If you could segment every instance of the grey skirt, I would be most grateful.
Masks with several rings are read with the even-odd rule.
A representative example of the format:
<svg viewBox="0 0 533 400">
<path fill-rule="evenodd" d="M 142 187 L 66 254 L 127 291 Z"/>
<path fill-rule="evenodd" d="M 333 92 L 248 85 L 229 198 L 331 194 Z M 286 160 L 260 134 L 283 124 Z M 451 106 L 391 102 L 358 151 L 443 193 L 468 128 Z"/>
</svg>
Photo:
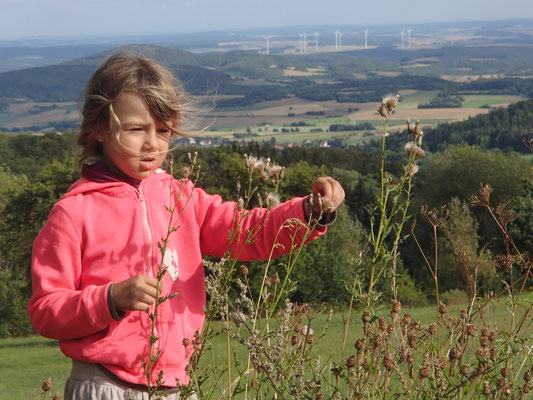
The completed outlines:
<svg viewBox="0 0 533 400">
<path fill-rule="evenodd" d="M 76 360 L 72 360 L 72 367 L 71 374 L 66 383 L 65 389 L 64 400 L 148 400 L 148 393 L 139 386 L 126 383 L 106 370 L 101 365 Z M 171 389 L 166 391 L 161 395 L 152 399 L 179 400 L 183 399 L 177 389 Z M 197 400 L 197 395 L 192 395 L 187 400 Z"/>
</svg>

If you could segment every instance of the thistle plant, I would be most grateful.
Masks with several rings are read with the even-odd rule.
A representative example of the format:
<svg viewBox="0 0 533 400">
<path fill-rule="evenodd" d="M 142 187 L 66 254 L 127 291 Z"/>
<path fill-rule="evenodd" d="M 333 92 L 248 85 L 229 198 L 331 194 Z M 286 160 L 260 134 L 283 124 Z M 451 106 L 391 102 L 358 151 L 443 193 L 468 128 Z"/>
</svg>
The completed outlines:
<svg viewBox="0 0 533 400">
<path fill-rule="evenodd" d="M 57 400 L 61 400 L 61 395 L 58 391 L 54 394 L 52 393 L 53 385 L 52 378 L 50 377 L 45 380 L 42 383 L 40 391 L 36 396 L 32 397 L 34 399 L 40 399 L 42 400 L 46 399 Z"/>
<path fill-rule="evenodd" d="M 401 177 L 396 178 L 384 168 L 387 155 L 386 146 L 386 139 L 389 135 L 388 131 L 392 116 L 398 104 L 399 95 L 384 97 L 378 108 L 378 113 L 383 119 L 383 131 L 381 138 L 380 190 L 375 204 L 368 209 L 370 217 L 370 228 L 368 236 L 369 257 L 361 260 L 364 269 L 369 269 L 370 273 L 366 289 L 361 287 L 361 282 L 354 282 L 354 289 L 359 288 L 358 292 L 354 294 L 357 300 L 370 310 L 379 300 L 381 295 L 375 288 L 378 281 L 384 276 L 391 276 L 391 283 L 392 299 L 397 300 L 396 270 L 398 253 L 398 248 L 404 238 L 402 234 L 405 222 L 409 219 L 408 212 L 411 196 L 413 177 L 419 169 L 417 162 L 425 154 L 421 147 L 423 134 L 419 120 L 413 125 L 407 119 L 407 128 L 408 140 L 404 148 L 407 155 L 407 162 L 403 165 Z"/>
</svg>

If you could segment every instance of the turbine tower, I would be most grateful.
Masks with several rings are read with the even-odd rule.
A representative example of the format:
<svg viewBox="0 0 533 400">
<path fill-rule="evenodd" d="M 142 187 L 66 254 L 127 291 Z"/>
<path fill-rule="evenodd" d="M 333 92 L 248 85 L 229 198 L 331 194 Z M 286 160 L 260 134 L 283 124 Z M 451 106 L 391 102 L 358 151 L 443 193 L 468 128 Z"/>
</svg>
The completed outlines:
<svg viewBox="0 0 533 400">
<path fill-rule="evenodd" d="M 267 35 L 269 36 L 263 36 L 263 37 L 266 41 L 266 55 L 269 55 L 270 53 L 270 40 L 272 37 L 272 35 Z"/>
<path fill-rule="evenodd" d="M 368 47 L 368 29 L 367 27 L 364 31 L 364 37 L 365 49 L 369 48 Z"/>
<path fill-rule="evenodd" d="M 342 34 L 338 28 L 334 33 L 335 33 L 335 47 L 337 50 L 341 50 L 342 49 L 341 38 Z"/>
<path fill-rule="evenodd" d="M 318 42 L 319 32 L 317 31 L 312 35 L 315 36 L 315 51 L 319 52 L 318 51 Z"/>
<path fill-rule="evenodd" d="M 407 29 L 407 38 L 408 48 L 411 48 L 411 34 L 412 30 L 411 29 Z"/>
<path fill-rule="evenodd" d="M 401 35 L 401 49 L 404 49 L 404 42 L 405 34 L 405 30 L 406 29 L 402 28 Z"/>
<path fill-rule="evenodd" d="M 300 47 L 300 53 L 303 53 L 304 52 L 304 48 L 303 41 L 304 34 L 299 33 Z"/>
<path fill-rule="evenodd" d="M 308 33 L 304 32 L 303 37 L 303 43 L 304 53 L 308 54 L 307 53 L 307 34 Z"/>
</svg>

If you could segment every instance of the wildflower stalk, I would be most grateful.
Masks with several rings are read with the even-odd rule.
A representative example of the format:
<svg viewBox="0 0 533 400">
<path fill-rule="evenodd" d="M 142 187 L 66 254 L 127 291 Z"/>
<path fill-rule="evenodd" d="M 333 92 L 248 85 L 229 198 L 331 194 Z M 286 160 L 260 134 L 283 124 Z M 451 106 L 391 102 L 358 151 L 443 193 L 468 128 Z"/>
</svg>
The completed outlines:
<svg viewBox="0 0 533 400">
<path fill-rule="evenodd" d="M 164 208 L 170 213 L 166 236 L 158 242 L 158 246 L 161 256 L 157 269 L 157 273 L 156 277 L 157 281 L 155 301 L 152 310 L 148 309 L 147 312 L 151 322 L 147 360 L 142 362 L 144 373 L 147 380 L 148 400 L 156 396 L 161 385 L 162 385 L 163 375 L 162 370 L 155 379 L 153 376 L 155 365 L 160 356 L 160 349 L 156 348 L 159 337 L 157 331 L 157 322 L 159 306 L 177 295 L 179 293 L 171 293 L 161 297 L 161 290 L 164 276 L 167 270 L 164 264 L 164 260 L 171 235 L 178 229 L 178 222 L 183 214 L 191 197 L 186 198 L 181 209 L 178 210 L 178 205 L 180 201 L 184 196 L 183 191 L 185 180 L 180 184 L 177 194 L 174 189 L 174 179 L 172 175 L 173 165 L 173 157 L 170 155 L 170 168 L 171 174 L 169 186 L 169 206 Z M 196 153 L 194 159 L 194 164 L 191 159 L 190 171 L 194 170 L 196 162 Z"/>
<path fill-rule="evenodd" d="M 412 184 L 412 177 L 419 168 L 415 163 L 417 158 L 423 156 L 423 151 L 417 146 L 421 141 L 423 135 L 417 120 L 416 129 L 412 128 L 408 120 L 408 134 L 412 136 L 411 140 L 406 146 L 408 157 L 407 163 L 403 168 L 403 173 L 398 182 L 394 182 L 392 176 L 385 171 L 386 151 L 386 139 L 392 115 L 396 107 L 399 96 L 385 96 L 377 111 L 384 119 L 381 143 L 380 188 L 380 195 L 377 201 L 377 208 L 373 209 L 379 213 L 379 221 L 376 227 L 373 214 L 370 221 L 370 242 L 372 246 L 372 255 L 366 303 L 366 308 L 371 308 L 374 296 L 374 286 L 389 265 L 391 266 L 392 284 L 392 294 L 395 301 L 397 296 L 396 281 L 396 268 L 397 250 L 401 240 L 401 234 L 405 223 L 408 219 L 407 211 L 410 203 Z M 392 232 L 392 247 L 387 250 L 385 242 L 390 236 Z"/>
</svg>

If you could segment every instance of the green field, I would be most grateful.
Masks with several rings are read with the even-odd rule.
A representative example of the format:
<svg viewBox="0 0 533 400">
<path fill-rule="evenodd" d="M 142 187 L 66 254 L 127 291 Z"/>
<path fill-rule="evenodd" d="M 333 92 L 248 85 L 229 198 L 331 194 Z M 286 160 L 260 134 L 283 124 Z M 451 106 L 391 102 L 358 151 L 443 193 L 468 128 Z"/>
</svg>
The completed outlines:
<svg viewBox="0 0 533 400">
<path fill-rule="evenodd" d="M 39 389 L 44 380 L 51 377 L 55 386 L 53 392 L 62 391 L 70 370 L 70 360 L 62 355 L 55 341 L 36 336 L 27 338 L 0 340 L 0 377 L 0 400 L 23 399 L 30 399 Z M 316 342 L 314 350 L 315 354 L 320 354 L 325 364 L 330 356 L 333 361 L 340 359 L 342 349 L 344 326 L 342 320 L 346 317 L 346 313 L 335 312 L 324 337 Z M 502 327 L 509 327 L 510 316 L 504 305 L 498 305 L 495 310 L 486 309 L 485 319 L 487 326 L 493 328 L 492 324 Z M 352 321 L 347 337 L 344 358 L 354 353 L 353 345 L 355 341 L 362 333 L 362 324 L 360 318 L 360 312 L 352 314 Z M 225 362 L 225 335 L 221 334 L 213 339 L 213 351 L 204 358 L 205 361 L 210 360 L 218 365 Z M 424 327 L 435 321 L 435 306 L 428 306 L 406 310 L 416 319 L 420 320 Z M 318 338 L 322 330 L 328 313 L 324 312 L 309 324 Z M 448 315 L 458 315 L 463 305 L 448 306 Z M 236 356 L 245 361 L 246 355 L 240 348 Z M 382 309 L 381 314 L 388 316 L 388 310 Z M 532 320 L 528 321 L 525 326 L 530 326 Z"/>
</svg>

